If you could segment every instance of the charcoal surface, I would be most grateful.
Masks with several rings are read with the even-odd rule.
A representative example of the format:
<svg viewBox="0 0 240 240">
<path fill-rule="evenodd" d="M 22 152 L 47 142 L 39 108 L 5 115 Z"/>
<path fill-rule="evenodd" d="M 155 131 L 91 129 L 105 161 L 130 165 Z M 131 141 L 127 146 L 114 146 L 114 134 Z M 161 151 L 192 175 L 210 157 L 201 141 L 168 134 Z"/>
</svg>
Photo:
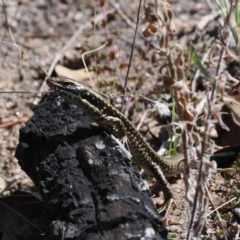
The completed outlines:
<svg viewBox="0 0 240 240">
<path fill-rule="evenodd" d="M 70 104 L 57 94 L 54 93 L 44 97 L 40 103 L 33 109 L 34 115 L 20 131 L 20 140 L 16 152 L 16 156 L 22 168 L 34 182 L 44 202 L 44 207 L 42 215 L 36 217 L 35 225 L 39 223 L 42 233 L 28 225 L 19 230 L 18 239 L 37 239 L 41 234 L 41 239 L 151 239 L 166 239 L 167 231 L 163 226 L 158 213 L 150 197 L 150 192 L 148 186 L 142 180 L 137 169 L 126 156 L 114 139 L 100 128 L 92 125 L 93 121 L 79 108 L 74 105 Z"/>
</svg>

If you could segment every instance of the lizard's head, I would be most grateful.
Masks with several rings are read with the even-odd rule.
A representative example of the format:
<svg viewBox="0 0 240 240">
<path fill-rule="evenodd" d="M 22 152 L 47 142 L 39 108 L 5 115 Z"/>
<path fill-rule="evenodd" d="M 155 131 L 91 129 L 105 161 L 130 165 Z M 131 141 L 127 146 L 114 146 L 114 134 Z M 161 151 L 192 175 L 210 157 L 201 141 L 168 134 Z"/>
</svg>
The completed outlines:
<svg viewBox="0 0 240 240">
<path fill-rule="evenodd" d="M 88 87 L 72 79 L 65 77 L 51 77 L 53 78 L 48 78 L 47 81 L 48 86 L 52 89 L 59 91 L 61 90 L 66 91 L 72 94 L 76 94 L 80 92 L 88 91 Z"/>
<path fill-rule="evenodd" d="M 84 108 L 89 107 L 90 107 L 94 108 L 98 106 L 101 110 L 106 104 L 104 99 L 93 90 L 86 86 L 72 79 L 65 77 L 53 77 L 47 79 L 47 83 L 50 88 L 56 91 L 57 91 L 69 101 L 77 105 L 84 106 Z"/>
</svg>

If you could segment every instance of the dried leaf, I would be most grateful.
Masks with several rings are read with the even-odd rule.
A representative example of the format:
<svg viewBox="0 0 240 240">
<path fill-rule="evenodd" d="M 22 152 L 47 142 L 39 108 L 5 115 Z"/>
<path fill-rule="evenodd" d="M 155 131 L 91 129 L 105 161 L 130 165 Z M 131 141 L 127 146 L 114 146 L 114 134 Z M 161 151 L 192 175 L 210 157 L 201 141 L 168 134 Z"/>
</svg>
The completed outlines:
<svg viewBox="0 0 240 240">
<path fill-rule="evenodd" d="M 182 54 L 183 52 L 181 47 L 180 46 L 180 51 L 177 56 L 174 62 L 178 67 L 183 67 L 184 62 L 183 59 Z"/>
<path fill-rule="evenodd" d="M 151 37 L 156 34 L 158 27 L 157 28 L 157 24 L 158 23 L 154 22 L 149 24 L 148 25 L 142 32 L 143 36 L 146 38 Z"/>
<path fill-rule="evenodd" d="M 85 69 L 73 70 L 65 67 L 61 65 L 57 65 L 55 68 L 55 70 L 58 76 L 65 76 L 69 78 L 75 79 L 75 80 L 83 82 L 85 80 L 87 82 L 89 82 L 89 76 Z M 91 78 L 95 77 L 93 72 L 89 72 Z"/>
<path fill-rule="evenodd" d="M 170 88 L 170 89 L 178 91 L 182 89 L 184 86 L 185 85 L 184 80 L 180 80 L 182 81 L 178 81 L 171 85 Z"/>
<path fill-rule="evenodd" d="M 107 0 L 99 0 L 100 6 L 101 7 L 103 7 L 106 1 Z"/>
<path fill-rule="evenodd" d="M 163 1 L 162 4 L 164 12 L 164 21 L 166 25 L 166 29 L 169 33 L 174 34 L 175 34 L 176 31 L 175 24 L 173 24 L 173 20 L 174 14 L 172 10 L 171 6 L 167 1 Z"/>
<path fill-rule="evenodd" d="M 183 120 L 191 122 L 194 120 L 194 116 L 190 111 L 188 107 L 186 99 L 183 96 L 179 98 L 179 100 L 178 105 L 180 102 L 183 107 L 182 110 L 183 110 L 182 115 L 182 119 L 180 120 Z"/>
<path fill-rule="evenodd" d="M 164 86 L 167 88 L 170 88 L 174 83 L 174 82 L 173 78 L 166 75 L 161 75 L 160 73 L 160 78 L 162 78 Z"/>
</svg>

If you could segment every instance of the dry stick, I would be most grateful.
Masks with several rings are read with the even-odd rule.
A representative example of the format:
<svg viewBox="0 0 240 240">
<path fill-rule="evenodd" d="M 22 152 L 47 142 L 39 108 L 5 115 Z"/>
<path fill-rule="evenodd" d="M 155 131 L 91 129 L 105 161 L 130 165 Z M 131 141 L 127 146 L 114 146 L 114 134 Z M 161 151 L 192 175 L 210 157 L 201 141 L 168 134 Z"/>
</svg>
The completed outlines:
<svg viewBox="0 0 240 240">
<path fill-rule="evenodd" d="M 60 51 L 56 53 L 55 57 L 47 73 L 47 75 L 44 80 L 39 90 L 41 92 L 45 90 L 46 86 L 47 86 L 46 81 L 48 78 L 52 73 L 57 63 L 63 56 L 67 49 L 71 47 L 75 42 L 77 37 L 81 34 L 84 32 L 82 31 L 90 30 L 92 26 L 92 25 L 91 21 L 88 21 L 85 25 L 81 25 L 74 35 L 69 39 L 61 49 Z M 96 22 L 100 21 L 103 17 L 103 14 L 100 14 L 94 18 L 95 22 Z M 33 104 L 37 104 L 38 100 L 38 96 L 34 98 Z M 115 11 L 114 7 L 107 12 L 108 13 L 114 13 Z M 117 4 L 116 7 L 120 5 L 118 4 Z"/>
<path fill-rule="evenodd" d="M 141 77 L 144 67 L 143 60 L 141 57 L 140 66 L 140 67 L 138 71 L 137 70 L 137 75 L 135 79 L 136 81 L 134 82 L 136 82 L 131 90 L 132 93 L 135 93 L 136 92 L 137 84 L 139 80 Z M 129 115 L 129 109 L 131 108 L 131 104 L 127 104 L 125 110 L 124 115 L 127 116 Z M 146 55 L 149 50 L 150 43 L 148 41 L 148 43 L 145 50 L 144 54 Z M 139 101 L 137 100 L 139 99 L 135 99 L 135 102 Z M 134 101 L 132 101 L 132 106 L 134 103 Z M 128 96 L 130 96 L 129 93 Z M 130 98 L 130 100 L 129 103 L 131 100 Z"/>
<path fill-rule="evenodd" d="M 213 206 L 216 208 L 209 213 L 208 214 L 207 216 L 209 216 L 216 211 L 218 214 L 218 211 L 217 210 L 230 203 L 231 202 L 232 202 L 238 198 L 236 197 L 233 198 L 221 205 L 217 207 Z M 209 192 L 209 196 L 212 196 L 210 194 Z M 212 204 L 214 205 L 213 201 Z M 219 218 L 221 218 L 220 215 Z"/>
<path fill-rule="evenodd" d="M 29 119 L 25 117 L 24 117 L 22 118 L 21 118 L 16 121 L 12 121 L 5 123 L 0 124 L 0 129 L 4 128 L 8 128 L 20 123 L 24 123 Z"/>
<path fill-rule="evenodd" d="M 149 109 L 147 109 L 142 116 L 139 123 L 136 128 L 137 130 L 138 132 L 143 123 L 149 111 Z"/>
<path fill-rule="evenodd" d="M 92 86 L 91 86 L 94 90 L 95 88 L 95 86 L 93 81 L 89 73 L 89 71 L 85 61 L 85 55 L 90 54 L 88 53 L 92 53 L 98 51 L 103 48 L 106 47 L 107 43 L 106 41 L 104 44 L 99 47 L 96 48 L 89 51 L 83 53 L 82 55 L 82 59 L 84 66 L 86 70 Z"/>
<path fill-rule="evenodd" d="M 218 64 L 216 70 L 216 76 L 220 75 L 219 74 L 220 66 L 223 60 L 223 55 L 225 51 L 226 50 L 222 47 L 221 51 L 220 52 L 220 56 L 218 60 Z M 220 223 L 223 229 L 224 229 L 223 233 L 224 231 L 224 238 L 227 240 L 227 235 L 221 220 L 220 215 L 218 209 L 216 209 L 218 217 L 219 217 Z M 215 89 L 216 87 L 216 80 L 215 82 Z"/>
<path fill-rule="evenodd" d="M 198 192 L 199 184 L 201 183 L 202 179 L 202 174 L 201 174 L 203 170 L 202 171 L 203 165 L 203 156 L 201 153 L 200 160 L 200 164 L 197 182 L 195 194 L 193 204 L 192 212 L 191 217 L 188 228 L 187 238 L 186 238 L 187 240 L 191 239 L 192 236 L 191 235 L 194 221 L 195 215 L 197 208 L 197 203 L 199 198 L 198 196 Z M 206 138 L 205 134 L 204 134 L 202 146 L 202 153 L 204 149 L 205 151 L 205 144 Z M 206 130 L 206 125 L 205 128 Z"/>
<path fill-rule="evenodd" d="M 206 146 L 206 142 L 208 137 L 206 132 L 208 128 L 208 122 L 206 122 L 210 119 L 211 115 L 211 112 L 212 106 L 214 103 L 215 94 L 217 83 L 216 79 L 214 82 L 214 84 L 211 93 L 210 100 L 209 98 L 208 110 L 204 126 L 205 128 L 204 134 L 203 136 L 202 147 L 200 157 L 200 164 L 196 190 L 194 198 L 192 213 L 192 215 L 189 223 L 188 230 L 187 238 L 185 239 L 189 240 L 191 236 L 191 234 L 190 234 L 193 227 L 194 219 L 196 213 L 197 207 L 197 203 L 199 198 L 198 193 L 199 185 L 200 187 L 202 183 L 203 165 L 203 159 Z"/>
<path fill-rule="evenodd" d="M 220 206 L 216 208 L 216 207 L 213 200 L 208 188 L 206 185 L 205 183 L 205 187 L 208 194 L 208 196 L 211 202 L 215 209 L 208 214 L 207 216 L 211 216 L 209 215 L 216 211 L 217 213 L 217 215 L 219 219 L 221 226 L 223 230 L 224 238 L 227 240 L 227 239 L 226 228 L 225 230 L 224 226 L 222 222 L 222 219 L 218 210 L 218 209 L 231 202 L 235 200 L 237 197 L 234 198 L 228 201 Z"/>
<path fill-rule="evenodd" d="M 210 100 L 208 106 L 208 112 L 206 118 L 205 129 L 205 133 L 203 136 L 203 140 L 200 158 L 201 158 L 200 161 L 199 173 L 197 183 L 197 188 L 195 193 L 194 202 L 192 213 L 192 214 L 189 225 L 188 230 L 187 240 L 189 239 L 191 230 L 193 225 L 195 213 L 196 213 L 197 204 L 198 196 L 198 190 L 197 190 L 199 185 L 202 181 L 202 174 L 203 162 L 203 158 L 205 150 L 205 147 L 207 139 L 206 133 L 207 129 L 207 121 L 210 119 L 211 115 L 212 104 L 214 103 L 215 93 L 217 85 L 217 80 L 215 80 L 214 83 L 211 93 Z M 222 49 L 218 63 L 218 64 L 216 72 L 216 76 L 218 76 L 220 63 L 222 58 L 224 49 L 222 47 Z"/>
<path fill-rule="evenodd" d="M 126 89 L 128 78 L 129 73 L 132 59 L 133 54 L 133 50 L 135 43 L 137 31 L 139 22 L 139 18 L 141 6 L 142 0 L 140 0 L 137 14 L 137 19 L 134 35 L 134 37 L 131 50 L 129 61 L 127 72 L 126 76 L 125 81 L 123 92 L 123 98 L 122 105 L 121 109 L 123 109 L 124 99 L 125 99 Z"/>
<path fill-rule="evenodd" d="M 129 26 L 135 29 L 135 34 L 137 34 L 145 40 L 146 40 L 143 36 L 137 29 L 136 25 L 131 22 L 131 21 L 127 16 L 121 9 L 122 8 L 118 8 L 117 10 L 119 14 L 126 22 Z M 152 43 L 152 41 L 148 41 L 148 44 L 146 49 L 145 50 L 145 55 L 148 51 L 150 46 L 152 46 L 157 49 L 159 48 L 158 46 L 154 46 Z M 137 75 L 136 79 L 139 79 L 141 74 L 141 70 L 139 70 Z M 124 115 L 127 115 L 127 111 L 129 110 L 129 106 L 127 106 Z M 135 83 L 134 89 L 132 89 L 132 92 L 136 92 L 135 91 L 137 85 Z M 112 0 L 111 0 L 110 1 L 110 2 L 114 8 L 115 4 Z M 129 62 L 129 66 L 127 75 L 128 75 L 130 67 L 130 65 L 131 59 Z M 128 76 L 126 76 L 125 85 L 128 77 Z M 143 65 L 143 61 L 141 61 L 141 66 Z M 134 46 L 134 42 L 130 45 Z M 139 18 L 137 21 L 138 24 L 139 20 Z M 132 49 L 133 51 L 133 48 Z M 124 100 L 124 97 L 123 98 Z M 122 106 L 123 108 L 123 105 Z"/>
</svg>

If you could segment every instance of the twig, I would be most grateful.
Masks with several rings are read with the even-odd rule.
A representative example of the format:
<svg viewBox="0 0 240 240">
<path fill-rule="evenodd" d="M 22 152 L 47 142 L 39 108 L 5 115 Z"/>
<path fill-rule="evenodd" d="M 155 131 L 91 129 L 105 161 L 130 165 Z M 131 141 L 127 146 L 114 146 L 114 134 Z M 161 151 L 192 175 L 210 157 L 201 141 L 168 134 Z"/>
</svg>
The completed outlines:
<svg viewBox="0 0 240 240">
<path fill-rule="evenodd" d="M 139 131 L 140 128 L 143 123 L 143 122 L 145 119 L 149 111 L 148 108 L 144 113 L 140 120 L 139 124 L 137 125 L 136 129 Z"/>
<path fill-rule="evenodd" d="M 214 212 L 226 205 L 231 202 L 237 199 L 237 197 L 235 197 L 233 198 L 221 205 L 216 208 L 206 215 L 209 216 Z M 210 193 L 209 196 L 211 196 Z"/>
<path fill-rule="evenodd" d="M 131 64 L 133 53 L 133 51 L 135 43 L 137 31 L 139 23 L 139 18 L 141 6 L 142 0 L 140 0 L 137 14 L 137 19 L 134 35 L 131 51 L 129 61 L 127 72 L 124 85 L 123 90 L 123 96 L 122 107 L 120 108 L 123 108 L 124 101 L 126 90 L 128 78 Z"/>
<path fill-rule="evenodd" d="M 0 129 L 4 128 L 8 128 L 13 126 L 17 124 L 25 123 L 28 119 L 29 118 L 24 117 L 15 121 L 11 121 L 6 123 L 0 124 Z"/>
<path fill-rule="evenodd" d="M 82 60 L 85 68 L 88 74 L 88 76 L 92 85 L 92 88 L 96 87 L 94 85 L 94 83 L 89 73 L 89 71 L 85 61 L 85 55 L 87 55 L 87 54 L 95 52 L 105 47 L 106 47 L 107 43 L 106 41 L 104 44 L 99 47 L 96 48 L 89 51 L 83 53 L 82 56 Z"/>
<path fill-rule="evenodd" d="M 234 198 L 221 205 L 218 207 L 215 206 L 214 202 L 207 186 L 205 185 L 206 190 L 208 194 L 208 196 L 211 202 L 214 207 L 214 210 L 209 213 L 206 217 L 211 215 L 212 213 L 216 211 L 217 213 L 218 218 L 220 223 L 223 230 L 225 240 L 227 240 L 227 234 L 226 229 L 225 229 L 223 224 L 222 223 L 222 219 L 219 213 L 218 209 L 219 209 L 229 203 L 235 200 L 237 197 Z"/>
</svg>

